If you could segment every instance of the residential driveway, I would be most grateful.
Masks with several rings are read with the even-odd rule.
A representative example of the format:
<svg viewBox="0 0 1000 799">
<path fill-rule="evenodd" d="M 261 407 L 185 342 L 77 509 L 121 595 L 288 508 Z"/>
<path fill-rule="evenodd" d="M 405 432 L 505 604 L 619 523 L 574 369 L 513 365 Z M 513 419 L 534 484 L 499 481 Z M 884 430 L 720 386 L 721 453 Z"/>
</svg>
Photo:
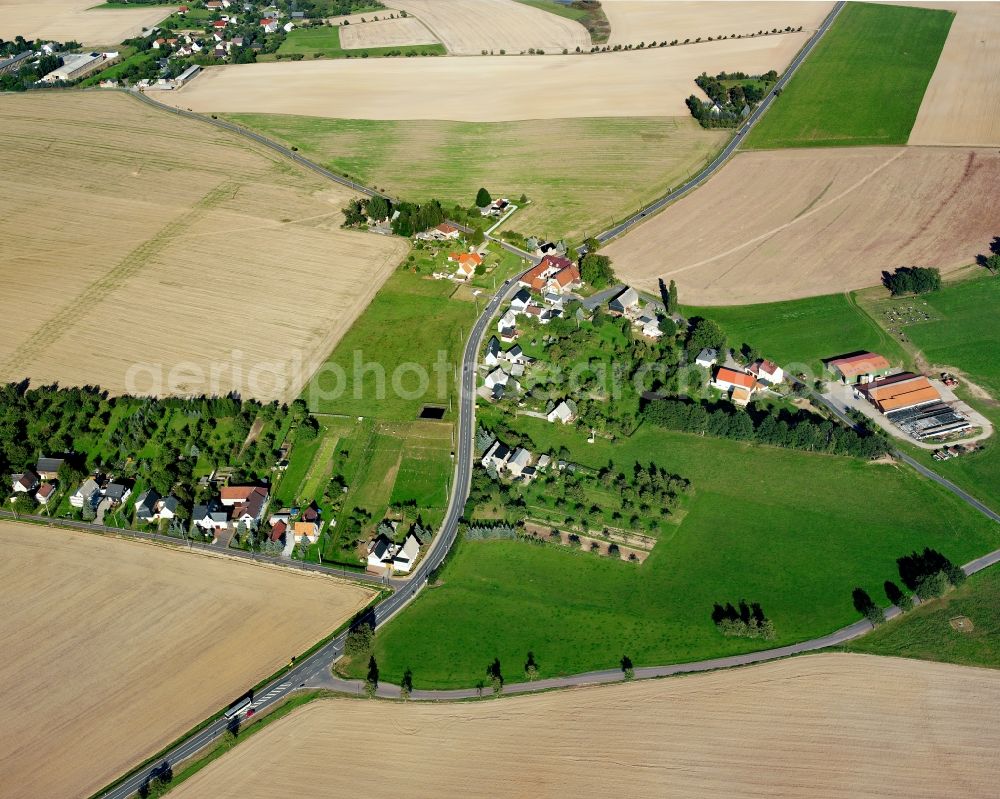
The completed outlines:
<svg viewBox="0 0 1000 799">
<path fill-rule="evenodd" d="M 853 410 L 858 411 L 880 428 L 895 438 L 929 451 L 938 449 L 947 444 L 971 443 L 988 438 L 993 435 L 993 425 L 988 419 L 955 395 L 952 390 L 936 379 L 930 379 L 931 384 L 938 390 L 945 402 L 951 404 L 973 424 L 982 428 L 982 432 L 975 435 L 945 442 L 916 441 L 888 420 L 863 398 L 855 397 L 852 388 L 839 382 L 828 383 L 822 396 L 842 411 Z"/>
</svg>

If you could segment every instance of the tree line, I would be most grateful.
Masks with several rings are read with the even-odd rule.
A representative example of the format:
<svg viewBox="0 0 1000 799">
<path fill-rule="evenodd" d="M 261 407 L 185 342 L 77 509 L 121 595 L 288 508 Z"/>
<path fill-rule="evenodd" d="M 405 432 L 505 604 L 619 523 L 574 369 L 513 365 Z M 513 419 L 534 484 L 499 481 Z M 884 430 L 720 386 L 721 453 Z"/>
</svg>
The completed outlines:
<svg viewBox="0 0 1000 799">
<path fill-rule="evenodd" d="M 647 401 L 643 409 L 643 418 L 652 424 L 672 430 L 738 440 L 743 440 L 787 448 L 872 459 L 886 455 L 890 450 L 888 442 L 880 433 L 867 429 L 862 433 L 802 411 L 793 413 L 786 410 L 738 410 L 728 404 L 714 404 L 679 398 L 661 398 Z"/>
<path fill-rule="evenodd" d="M 716 626 L 722 634 L 729 637 L 760 638 L 766 640 L 772 640 L 775 635 L 773 623 L 765 615 L 759 603 L 755 602 L 749 603 L 741 598 L 737 606 L 727 602 L 725 605 L 715 603 L 712 613 L 712 619 Z"/>
</svg>

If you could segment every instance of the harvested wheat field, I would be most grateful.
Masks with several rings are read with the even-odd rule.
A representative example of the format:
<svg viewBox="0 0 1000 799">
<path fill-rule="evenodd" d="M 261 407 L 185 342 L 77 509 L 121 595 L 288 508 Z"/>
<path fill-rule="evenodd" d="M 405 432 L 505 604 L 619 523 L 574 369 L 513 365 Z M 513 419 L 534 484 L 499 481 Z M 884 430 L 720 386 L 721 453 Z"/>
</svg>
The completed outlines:
<svg viewBox="0 0 1000 799">
<path fill-rule="evenodd" d="M 432 44 L 438 41 L 418 19 L 408 18 L 386 19 L 344 26 L 339 30 L 340 44 L 342 49 L 356 49 L 424 44 Z"/>
<path fill-rule="evenodd" d="M 719 0 L 712 2 L 685 0 L 603 0 L 602 7 L 611 25 L 609 44 L 635 45 L 641 42 L 685 40 L 740 36 L 789 27 L 815 30 L 832 8 L 832 2 L 770 2 Z"/>
<path fill-rule="evenodd" d="M 740 153 L 703 186 L 602 250 L 614 260 L 616 271 L 622 279 L 656 291 L 658 278 L 676 280 L 683 302 L 695 305 L 729 305 L 800 298 L 878 285 L 882 271 L 902 266 L 934 266 L 946 271 L 969 264 L 996 234 L 995 188 L 1000 180 L 1000 154 L 995 150 L 907 147 L 832 149 Z"/>
<path fill-rule="evenodd" d="M 176 799 L 268 799 L 273 796 L 339 797 L 362 790 L 371 797 L 396 796 L 400 782 L 374 779 L 362 769 L 326 769 L 320 779 L 314 766 L 335 752 L 390 752 L 394 774 L 404 775 L 407 797 L 470 796 L 509 797 L 713 797 L 860 798 L 899 799 L 992 796 L 1000 773 L 995 753 L 1000 743 L 1000 672 L 871 656 L 828 654 L 787 660 L 741 670 L 464 704 L 423 705 L 341 700 L 315 702 L 274 723 L 176 789 Z"/>
<path fill-rule="evenodd" d="M 114 45 L 140 34 L 141 30 L 157 24 L 176 9 L 171 6 L 139 6 L 133 9 L 98 9 L 101 0 L 0 0 L 0 39 L 14 39 L 18 34 L 29 40 L 77 41 L 84 45 Z"/>
<path fill-rule="evenodd" d="M 401 240 L 340 230 L 341 212 L 351 194 L 300 169 L 267 150 L 200 123 L 182 120 L 119 94 L 46 94 L 0 97 L 0 137 L 6 157 L 0 180 L 0 234 L 9 275 L 22 275 L 0 294 L 0 380 L 57 381 L 65 385 L 99 384 L 113 392 L 165 394 L 224 394 L 233 390 L 264 400 L 293 398 L 402 258 L 407 245 Z"/>
<path fill-rule="evenodd" d="M 460 55 L 480 55 L 483 50 L 498 52 L 502 49 L 513 55 L 532 48 L 541 49 L 547 53 L 561 53 L 564 48 L 572 52 L 578 47 L 587 50 L 591 47 L 590 35 L 584 27 L 575 21 L 511 0 L 396 0 L 391 5 L 419 18 L 438 38 L 450 53 Z"/>
<path fill-rule="evenodd" d="M 0 537 L 5 555 L 0 564 L 0 590 L 3 596 L 0 635 L 4 651 L 0 675 L 8 689 L 0 713 L 0 795 L 7 797 L 85 797 L 161 748 L 320 640 L 370 600 L 372 592 L 347 582 L 162 547 L 30 525 L 0 522 Z"/>
<path fill-rule="evenodd" d="M 771 37 L 713 42 L 695 46 L 603 54 L 542 57 L 479 57 L 462 61 L 459 73 L 452 58 L 400 59 L 354 59 L 245 64 L 210 67 L 183 88 L 166 94 L 164 101 L 197 111 L 295 114 L 319 117 L 386 120 L 445 120 L 478 122 L 593 117 L 689 116 L 684 99 L 699 90 L 693 79 L 702 72 L 783 70 L 810 34 L 805 32 Z"/>
<path fill-rule="evenodd" d="M 962 2 L 929 5 L 957 11 L 938 63 L 923 98 L 915 123 L 908 140 L 910 145 L 949 145 L 1000 146 L 1000 2 Z"/>
</svg>

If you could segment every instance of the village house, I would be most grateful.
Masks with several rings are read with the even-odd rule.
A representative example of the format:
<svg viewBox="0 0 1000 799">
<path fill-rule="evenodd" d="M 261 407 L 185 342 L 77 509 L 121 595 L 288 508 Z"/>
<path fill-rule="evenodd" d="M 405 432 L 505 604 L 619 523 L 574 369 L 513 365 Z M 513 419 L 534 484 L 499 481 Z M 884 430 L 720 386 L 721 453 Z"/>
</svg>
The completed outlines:
<svg viewBox="0 0 1000 799">
<path fill-rule="evenodd" d="M 710 369 L 717 363 L 719 355 L 718 350 L 711 348 L 703 348 L 698 354 L 695 359 L 696 365 L 706 369 Z"/>
<path fill-rule="evenodd" d="M 733 403 L 740 406 L 746 406 L 759 386 L 753 376 L 721 365 L 717 370 L 711 384 L 715 388 L 727 394 Z"/>
<path fill-rule="evenodd" d="M 36 463 L 35 471 L 41 480 L 57 480 L 59 471 L 64 462 L 64 458 L 39 457 Z"/>
<path fill-rule="evenodd" d="M 279 25 L 278 20 L 273 18 L 267 18 L 265 19 L 261 19 L 259 23 L 265 33 L 273 33 L 277 32 Z"/>
<path fill-rule="evenodd" d="M 274 543 L 280 542 L 284 542 L 288 524 L 287 520 L 279 520 L 273 523 L 269 535 L 269 540 Z"/>
<path fill-rule="evenodd" d="M 458 264 L 455 274 L 456 279 L 467 280 L 474 276 L 477 268 L 483 263 L 483 256 L 476 252 L 469 252 L 465 253 L 450 253 L 447 260 Z"/>
<path fill-rule="evenodd" d="M 384 569 L 391 564 L 395 548 L 395 544 L 385 534 L 380 534 L 368 543 L 367 563 L 368 567 L 374 569 Z"/>
<path fill-rule="evenodd" d="M 747 367 L 747 372 L 761 382 L 770 385 L 776 385 L 782 383 L 784 379 L 784 374 L 782 368 L 770 360 L 764 359 L 759 359 Z"/>
<path fill-rule="evenodd" d="M 227 530 L 229 526 L 229 510 L 216 499 L 212 499 L 206 504 L 195 506 L 192 511 L 192 523 L 207 533 L 214 535 L 218 531 Z"/>
<path fill-rule="evenodd" d="M 485 468 L 493 467 L 498 472 L 504 468 L 511 454 L 511 450 L 499 440 L 495 440 L 492 445 L 488 448 L 481 461 L 481 465 Z"/>
<path fill-rule="evenodd" d="M 394 570 L 403 573 L 409 573 L 418 557 L 420 549 L 420 541 L 411 531 L 404 540 L 403 544 L 397 547 L 392 559 L 392 566 Z"/>
<path fill-rule="evenodd" d="M 103 492 L 104 498 L 115 504 L 120 504 L 126 502 L 131 495 L 132 491 L 132 486 L 130 481 L 123 481 L 119 482 L 113 482 L 107 485 Z"/>
<path fill-rule="evenodd" d="M 864 384 L 886 375 L 891 370 L 891 366 L 884 356 L 867 351 L 826 361 L 826 366 L 845 384 Z"/>
<path fill-rule="evenodd" d="M 55 492 L 55 486 L 53 483 L 48 482 L 40 484 L 35 494 L 35 501 L 44 506 L 48 504 L 49 500 Z"/>
<path fill-rule="evenodd" d="M 520 285 L 535 291 L 542 292 L 547 290 L 556 293 L 561 293 L 564 286 L 578 285 L 580 277 L 578 269 L 574 263 L 566 258 L 554 255 L 545 255 L 537 265 L 523 275 L 519 280 Z M 560 273 L 564 274 L 553 282 Z"/>
<path fill-rule="evenodd" d="M 506 469 L 515 479 L 523 476 L 526 469 L 530 467 L 532 457 L 530 451 L 522 447 L 518 447 L 506 462 Z"/>
<path fill-rule="evenodd" d="M 638 312 L 639 296 L 635 288 L 627 287 L 609 301 L 608 308 L 611 313 L 623 316 L 631 316 Z"/>
<path fill-rule="evenodd" d="M 531 295 L 526 289 L 520 289 L 511 300 L 510 305 L 511 310 L 516 314 L 524 313 L 526 310 L 532 303 Z"/>
<path fill-rule="evenodd" d="M 494 216 L 498 217 L 505 213 L 510 203 L 507 198 L 502 198 L 494 201 L 489 205 L 480 210 L 482 216 Z"/>
<path fill-rule="evenodd" d="M 506 343 L 512 342 L 516 339 L 518 334 L 516 328 L 516 314 L 510 309 L 500 318 L 497 324 L 497 331 L 501 340 Z"/>
<path fill-rule="evenodd" d="M 487 344 L 483 358 L 483 364 L 487 366 L 495 366 L 499 364 L 502 350 L 500 343 L 496 336 L 492 336 Z"/>
<path fill-rule="evenodd" d="M 135 517 L 137 522 L 148 522 L 153 521 L 156 517 L 156 507 L 162 497 L 154 489 L 150 488 L 141 494 L 137 498 L 135 506 Z"/>
<path fill-rule="evenodd" d="M 663 335 L 659 325 L 659 321 L 655 315 L 648 313 L 644 313 L 635 320 L 635 325 L 644 337 L 652 339 L 659 339 Z"/>
<path fill-rule="evenodd" d="M 94 509 L 100 500 L 100 488 L 97 482 L 91 476 L 82 483 L 70 498 L 70 506 L 80 509 L 87 505 Z"/>
<path fill-rule="evenodd" d="M 304 539 L 310 544 L 315 544 L 319 538 L 320 526 L 317 522 L 300 520 L 295 522 L 293 526 L 293 535 L 296 543 L 302 543 Z"/>
<path fill-rule="evenodd" d="M 563 424 L 567 424 L 575 420 L 576 416 L 576 404 L 571 400 L 562 400 L 545 416 L 550 423 L 559 422 Z"/>
<path fill-rule="evenodd" d="M 232 508 L 231 522 L 235 525 L 242 524 L 251 529 L 256 528 L 262 518 L 269 496 L 268 490 L 260 486 L 225 486 L 220 491 L 220 503 L 227 508 Z"/>
<path fill-rule="evenodd" d="M 579 267 L 576 264 L 569 262 L 568 265 L 560 269 L 548 278 L 543 288 L 546 292 L 558 295 L 572 290 L 579 287 L 582 283 Z M 564 262 L 567 259 L 557 259 Z"/>
<path fill-rule="evenodd" d="M 30 468 L 27 471 L 20 474 L 15 474 L 13 481 L 11 486 L 15 494 L 29 494 L 37 490 L 40 482 L 37 475 Z"/>
</svg>

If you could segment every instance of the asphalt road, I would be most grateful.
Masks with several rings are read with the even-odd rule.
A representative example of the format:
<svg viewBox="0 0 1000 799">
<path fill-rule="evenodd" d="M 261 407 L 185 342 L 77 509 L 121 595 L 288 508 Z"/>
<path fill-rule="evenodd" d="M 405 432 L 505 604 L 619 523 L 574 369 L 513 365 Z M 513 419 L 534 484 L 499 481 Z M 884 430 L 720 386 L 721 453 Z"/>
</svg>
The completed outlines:
<svg viewBox="0 0 1000 799">
<path fill-rule="evenodd" d="M 794 59 L 770 92 L 749 117 L 730 142 L 715 159 L 700 172 L 681 186 L 648 205 L 629 218 L 596 236 L 597 240 L 603 243 L 620 235 L 662 209 L 667 205 L 683 196 L 706 181 L 721 167 L 743 142 L 749 132 L 770 106 L 798 68 L 832 24 L 846 3 L 838 1 L 823 22 Z"/>
</svg>

